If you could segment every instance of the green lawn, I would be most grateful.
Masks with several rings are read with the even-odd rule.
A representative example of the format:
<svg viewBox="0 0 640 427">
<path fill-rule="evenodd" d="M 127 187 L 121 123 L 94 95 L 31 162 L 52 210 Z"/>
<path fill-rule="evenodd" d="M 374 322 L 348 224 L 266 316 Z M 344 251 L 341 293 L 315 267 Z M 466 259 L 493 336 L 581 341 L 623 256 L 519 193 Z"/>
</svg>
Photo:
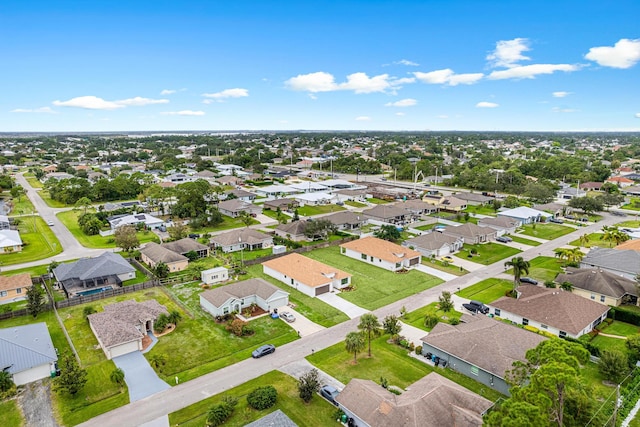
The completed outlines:
<svg viewBox="0 0 640 427">
<path fill-rule="evenodd" d="M 527 224 L 523 226 L 523 231 L 520 232 L 520 234 L 528 235 L 534 237 L 547 240 L 552 240 L 575 231 L 575 229 L 570 227 L 565 226 L 558 224 L 550 223 L 546 224 L 536 223 L 534 224 Z"/>
<path fill-rule="evenodd" d="M 28 273 L 32 276 L 39 276 L 47 273 L 48 269 L 48 265 L 42 265 L 12 270 L 3 270 L 0 275 L 5 276 L 11 276 L 23 273 Z"/>
<path fill-rule="evenodd" d="M 88 236 L 79 228 L 77 220 L 79 215 L 83 214 L 83 210 L 69 210 L 57 214 L 58 219 L 66 226 L 82 246 L 89 248 L 115 248 L 114 236 L 102 236 L 98 235 Z M 158 243 L 160 242 L 156 234 L 149 231 L 141 231 L 136 234 L 141 244 L 143 244 L 152 241 Z"/>
<path fill-rule="evenodd" d="M 506 295 L 506 292 L 513 289 L 513 282 L 505 279 L 489 278 L 475 284 L 456 293 L 460 297 L 479 301 L 483 303 L 488 304 Z"/>
<path fill-rule="evenodd" d="M 2 423 L 2 427 L 21 427 L 25 425 L 25 420 L 24 420 L 20 409 L 15 399 L 0 402 L 0 411 Z"/>
<path fill-rule="evenodd" d="M 43 186 L 42 182 L 41 182 L 34 176 L 29 176 L 26 174 L 25 173 L 25 177 L 28 183 L 35 189 L 42 188 Z"/>
<path fill-rule="evenodd" d="M 462 211 L 477 214 L 492 216 L 496 216 L 496 212 L 491 205 L 481 205 L 477 206 L 473 205 L 468 205 L 466 209 Z"/>
<path fill-rule="evenodd" d="M 617 224 L 615 225 L 621 228 L 639 228 L 640 226 L 640 221 L 638 220 L 626 220 L 628 221 L 624 221 Z"/>
<path fill-rule="evenodd" d="M 211 226 L 199 228 L 193 228 L 192 231 L 198 233 L 207 233 L 224 230 L 237 228 L 246 227 L 246 224 L 242 222 L 241 218 L 233 218 L 222 214 L 223 222 L 214 226 Z M 260 224 L 260 222 L 252 218 L 250 225 Z"/>
<path fill-rule="evenodd" d="M 349 200 L 347 200 L 343 202 L 347 205 L 358 208 L 363 208 L 368 206 L 368 205 L 363 203 Z"/>
<path fill-rule="evenodd" d="M 614 335 L 629 337 L 636 335 L 640 332 L 640 328 L 637 326 L 631 324 L 618 321 L 615 321 L 610 325 L 599 328 L 603 333 Z M 604 322 L 600 326 L 606 325 Z"/>
<path fill-rule="evenodd" d="M 375 204 L 386 204 L 391 202 L 389 201 L 377 198 L 369 198 L 368 197 L 367 202 Z"/>
<path fill-rule="evenodd" d="M 276 210 L 267 209 L 263 209 L 262 214 L 271 218 L 275 220 L 278 220 L 278 214 Z M 282 213 L 281 213 L 281 215 L 287 215 Z"/>
<path fill-rule="evenodd" d="M 336 246 L 316 250 L 304 255 L 352 274 L 352 286 L 356 289 L 348 292 L 341 292 L 339 296 L 359 306 L 370 310 L 374 310 L 411 295 L 443 283 L 440 279 L 415 270 L 404 273 L 395 273 L 340 254 L 340 248 Z"/>
<path fill-rule="evenodd" d="M 39 216 L 32 216 L 30 217 L 21 217 L 18 227 L 23 244 L 23 251 L 4 254 L 0 254 L 0 263 L 3 265 L 9 265 L 18 264 L 40 260 L 53 256 L 62 252 L 62 247 L 52 231 Z"/>
<path fill-rule="evenodd" d="M 123 282 L 122 283 L 123 286 L 129 286 L 147 281 L 150 278 L 140 271 L 136 269 L 135 274 L 136 272 L 136 277 L 133 279 L 128 280 Z"/>
<path fill-rule="evenodd" d="M 348 320 L 348 316 L 341 311 L 327 304 L 319 299 L 310 297 L 295 289 L 263 273 L 263 268 L 261 264 L 257 264 L 246 268 L 250 276 L 241 278 L 243 279 L 253 277 L 261 278 L 284 290 L 289 293 L 289 301 L 295 305 L 298 312 L 313 322 L 325 327 L 330 327 L 342 322 Z"/>
<path fill-rule="evenodd" d="M 381 377 L 386 378 L 390 386 L 396 386 L 404 389 L 431 372 L 435 372 L 493 401 L 503 396 L 499 393 L 459 373 L 446 368 L 435 368 L 421 361 L 408 356 L 407 350 L 395 345 L 385 342 L 390 337 L 386 335 L 372 341 L 372 357 L 368 358 L 366 350 L 358 355 L 357 363 L 353 364 L 353 354 L 347 353 L 342 342 L 318 352 L 307 358 L 313 365 L 346 384 L 353 378 L 368 379 L 379 383 Z"/>
<path fill-rule="evenodd" d="M 628 352 L 626 345 L 626 340 L 623 339 L 606 337 L 601 335 L 598 335 L 591 340 L 591 344 L 597 347 L 601 350 L 608 349 L 615 349 L 621 351 L 623 354 Z"/>
<path fill-rule="evenodd" d="M 425 327 L 424 321 L 427 314 L 434 313 L 437 315 L 441 322 L 450 323 L 451 318 L 459 320 L 462 314 L 462 313 L 454 310 L 446 312 L 439 310 L 439 302 L 434 302 L 430 304 L 408 313 L 400 320 L 405 323 L 426 331 L 431 331 L 431 328 Z"/>
<path fill-rule="evenodd" d="M 462 259 L 485 265 L 489 265 L 504 259 L 509 258 L 521 252 L 520 250 L 504 245 L 490 242 L 485 244 L 473 245 L 464 244 L 462 249 L 454 255 Z M 470 252 L 474 248 L 477 252 L 476 254 L 469 258 Z"/>
<path fill-rule="evenodd" d="M 614 246 L 613 242 L 603 240 L 604 233 L 592 233 L 588 235 L 588 242 L 584 243 L 580 243 L 580 238 L 570 242 L 569 244 L 574 246 L 590 248 L 594 246 L 601 247 L 611 248 Z"/>
<path fill-rule="evenodd" d="M 426 266 L 458 276 L 462 276 L 468 273 L 468 271 L 459 266 L 454 265 L 456 264 L 446 263 L 440 260 L 434 259 L 429 259 L 423 256 L 422 260 L 422 264 Z"/>
<path fill-rule="evenodd" d="M 68 207 L 71 205 L 65 205 L 67 204 L 51 199 L 51 198 L 48 191 L 46 190 L 40 190 L 38 193 L 43 200 L 49 207 L 56 208 L 61 208 Z"/>
<path fill-rule="evenodd" d="M 324 214 L 341 211 L 345 210 L 345 208 L 341 206 L 338 206 L 334 204 L 327 205 L 323 205 L 313 206 L 307 205 L 297 208 L 299 216 L 312 216 L 320 214 Z"/>
<path fill-rule="evenodd" d="M 509 235 L 510 238 L 515 242 L 531 246 L 538 246 L 541 244 L 540 242 L 524 238 L 517 236 Z"/>
<path fill-rule="evenodd" d="M 562 272 L 562 267 L 563 263 L 557 258 L 551 257 L 540 256 L 530 260 L 530 265 L 529 272 L 527 276 L 535 278 L 541 282 L 553 280 L 557 275 L 557 274 Z M 507 271 L 512 274 L 512 270 L 511 269 Z"/>
<path fill-rule="evenodd" d="M 14 216 L 14 215 L 31 214 L 35 212 L 35 208 L 27 196 L 25 195 L 18 198 L 11 198 L 11 205 L 12 207 L 9 215 Z"/>
<path fill-rule="evenodd" d="M 241 427 L 279 409 L 300 426 L 335 426 L 336 422 L 334 416 L 337 408 L 318 395 L 314 396 L 309 404 L 303 403 L 299 396 L 297 381 L 293 378 L 279 371 L 272 371 L 268 373 L 218 395 L 203 400 L 173 413 L 169 414 L 169 422 L 170 426 L 193 427 L 201 427 L 206 424 L 206 413 L 214 405 L 221 402 L 223 396 L 234 396 L 239 400 L 232 417 L 225 422 L 223 426 L 236 427 Z M 278 392 L 277 402 L 273 407 L 260 411 L 255 410 L 248 406 L 246 397 L 253 389 L 265 385 L 272 385 Z"/>
</svg>

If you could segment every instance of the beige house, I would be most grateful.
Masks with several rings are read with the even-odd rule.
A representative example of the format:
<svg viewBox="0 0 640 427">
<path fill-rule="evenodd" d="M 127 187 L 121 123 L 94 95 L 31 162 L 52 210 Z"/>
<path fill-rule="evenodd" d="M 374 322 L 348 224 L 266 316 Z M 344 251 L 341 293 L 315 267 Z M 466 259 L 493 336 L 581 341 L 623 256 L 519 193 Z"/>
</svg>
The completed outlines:
<svg viewBox="0 0 640 427">
<path fill-rule="evenodd" d="M 559 284 L 566 282 L 571 283 L 573 287 L 572 293 L 609 306 L 618 306 L 624 304 L 638 305 L 638 296 L 637 283 L 633 280 L 610 272 L 605 270 L 593 269 L 575 269 L 569 268 L 566 273 L 561 273 L 555 278 L 555 282 Z"/>
<path fill-rule="evenodd" d="M 376 237 L 367 237 L 355 240 L 340 245 L 341 254 L 366 263 L 392 271 L 396 271 L 405 269 L 409 269 L 421 263 L 422 254 L 419 252 Z"/>
<path fill-rule="evenodd" d="M 22 274 L 11 276 L 0 276 L 0 304 L 12 302 L 26 299 L 26 293 L 28 288 L 32 286 L 31 277 L 29 273 L 22 273 Z"/>
<path fill-rule="evenodd" d="M 153 269 L 155 269 L 159 263 L 163 262 L 165 264 L 169 267 L 169 272 L 174 272 L 181 271 L 187 268 L 188 264 L 188 258 L 185 256 L 170 250 L 154 242 L 148 242 L 145 247 L 140 250 L 142 261 L 148 265 Z"/>
</svg>

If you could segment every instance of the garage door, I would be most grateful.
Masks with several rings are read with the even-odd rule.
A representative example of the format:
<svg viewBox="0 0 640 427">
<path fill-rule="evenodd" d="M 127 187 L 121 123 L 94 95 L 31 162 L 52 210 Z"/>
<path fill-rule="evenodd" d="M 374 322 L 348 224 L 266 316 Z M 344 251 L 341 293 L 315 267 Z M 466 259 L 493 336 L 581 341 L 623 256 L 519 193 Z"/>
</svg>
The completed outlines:
<svg viewBox="0 0 640 427">
<path fill-rule="evenodd" d="M 326 285 L 324 286 L 323 286 L 316 288 L 316 292 L 315 295 L 317 296 L 326 293 L 330 292 L 330 285 Z"/>
<path fill-rule="evenodd" d="M 419 258 L 412 258 L 414 259 L 410 259 L 409 264 L 411 266 L 415 265 L 419 263 Z"/>
</svg>

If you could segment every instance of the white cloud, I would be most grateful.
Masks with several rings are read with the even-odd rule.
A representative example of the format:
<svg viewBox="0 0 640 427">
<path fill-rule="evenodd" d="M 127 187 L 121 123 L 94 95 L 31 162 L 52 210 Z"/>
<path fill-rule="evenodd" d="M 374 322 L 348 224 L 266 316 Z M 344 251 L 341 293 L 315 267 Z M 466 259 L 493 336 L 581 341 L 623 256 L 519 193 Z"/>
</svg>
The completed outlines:
<svg viewBox="0 0 640 427">
<path fill-rule="evenodd" d="M 395 115 L 398 116 L 405 116 L 405 113 L 403 112 L 396 112 Z"/>
<path fill-rule="evenodd" d="M 640 59 L 640 39 L 620 39 L 613 47 L 605 46 L 590 48 L 589 52 L 585 55 L 585 58 L 595 62 L 602 66 L 625 69 L 634 66 Z"/>
<path fill-rule="evenodd" d="M 561 113 L 572 113 L 577 111 L 579 110 L 568 108 L 553 107 L 552 110 L 552 112 Z"/>
<path fill-rule="evenodd" d="M 640 113 L 636 113 L 635 116 L 636 118 L 640 118 Z"/>
<path fill-rule="evenodd" d="M 352 90 L 357 94 L 379 92 L 383 92 L 390 88 L 389 78 L 388 74 L 384 74 L 376 76 L 370 77 L 365 73 L 359 72 L 347 76 L 347 82 L 343 83 L 339 85 L 340 89 L 347 90 Z"/>
<path fill-rule="evenodd" d="M 53 101 L 53 105 L 57 106 L 66 107 L 71 107 L 88 109 L 97 110 L 113 110 L 121 108 L 125 106 L 112 101 L 107 101 L 101 98 L 94 96 L 81 96 L 83 97 L 78 97 L 65 101 L 58 101 L 60 100 Z"/>
<path fill-rule="evenodd" d="M 425 73 L 423 72 L 413 72 L 414 76 L 421 82 L 429 84 L 446 84 L 451 86 L 455 86 L 459 84 L 473 84 L 482 79 L 484 75 L 480 73 L 456 74 L 452 69 L 443 69 Z"/>
<path fill-rule="evenodd" d="M 477 108 L 495 108 L 499 106 L 499 104 L 490 102 L 478 102 L 476 105 Z"/>
<path fill-rule="evenodd" d="M 406 78 L 396 79 L 385 74 L 369 77 L 366 73 L 360 72 L 348 75 L 346 82 L 340 83 L 336 83 L 335 78 L 332 74 L 324 72 L 316 72 L 314 73 L 300 75 L 291 78 L 285 81 L 285 86 L 292 90 L 299 91 L 305 91 L 313 93 L 346 90 L 352 91 L 358 94 L 362 94 L 378 92 L 392 92 L 399 87 L 400 84 L 411 83 L 415 80 L 411 78 Z"/>
<path fill-rule="evenodd" d="M 177 92 L 176 90 L 167 89 L 163 89 L 160 93 L 160 95 L 168 95 L 173 94 Z"/>
<path fill-rule="evenodd" d="M 385 106 L 390 107 L 409 107 L 414 106 L 417 104 L 417 100 L 409 98 L 401 100 L 394 102 L 390 102 L 386 104 L 385 105 Z"/>
<path fill-rule="evenodd" d="M 416 80 L 415 78 L 411 77 L 405 77 L 403 78 L 394 79 L 392 82 L 392 83 L 394 87 L 398 87 L 399 85 L 406 84 L 410 84 L 415 82 Z"/>
<path fill-rule="evenodd" d="M 357 121 L 371 121 L 371 118 L 367 116 L 359 116 L 354 119 Z"/>
<path fill-rule="evenodd" d="M 570 92 L 562 91 L 552 92 L 553 97 L 559 98 L 563 98 L 573 93 Z"/>
<path fill-rule="evenodd" d="M 308 95 L 310 99 L 315 100 L 319 99 L 317 97 L 317 96 L 312 93 L 309 93 Z"/>
<path fill-rule="evenodd" d="M 29 109 L 22 109 L 20 108 L 9 111 L 12 113 L 40 113 L 53 114 L 57 114 L 57 112 L 53 110 L 49 107 L 39 107 L 41 108 Z"/>
<path fill-rule="evenodd" d="M 334 80 L 334 76 L 329 73 L 323 72 L 314 72 L 316 73 L 302 74 L 291 78 L 284 82 L 290 89 L 297 91 L 320 92 L 325 92 L 337 90 L 337 86 Z"/>
<path fill-rule="evenodd" d="M 521 53 L 531 50 L 528 45 L 529 43 L 528 39 L 524 38 L 517 38 L 512 40 L 497 41 L 495 50 L 486 57 L 493 67 L 502 67 L 511 68 L 517 66 L 517 62 L 531 59 Z"/>
<path fill-rule="evenodd" d="M 160 114 L 164 115 L 179 116 L 201 116 L 206 115 L 204 111 L 183 110 L 179 111 L 167 112 L 161 112 Z"/>
<path fill-rule="evenodd" d="M 116 104 L 124 106 L 141 106 L 157 104 L 165 104 L 170 102 L 166 99 L 154 99 L 138 97 L 126 99 L 124 100 L 114 101 Z"/>
<path fill-rule="evenodd" d="M 249 93 L 247 89 L 239 88 L 233 88 L 231 89 L 226 89 L 220 92 L 214 93 L 206 93 L 202 94 L 203 97 L 218 100 L 222 100 L 230 98 L 235 98 L 248 97 Z"/>
<path fill-rule="evenodd" d="M 581 66 L 568 64 L 532 64 L 534 65 L 518 66 L 505 70 L 493 71 L 487 77 L 492 80 L 513 79 L 523 79 L 527 78 L 531 79 L 540 74 L 551 74 L 557 71 L 571 72 L 579 70 Z"/>
<path fill-rule="evenodd" d="M 398 65 L 413 66 L 419 66 L 419 64 L 415 62 L 404 59 L 403 59 L 399 61 L 395 61 L 394 64 Z"/>
</svg>

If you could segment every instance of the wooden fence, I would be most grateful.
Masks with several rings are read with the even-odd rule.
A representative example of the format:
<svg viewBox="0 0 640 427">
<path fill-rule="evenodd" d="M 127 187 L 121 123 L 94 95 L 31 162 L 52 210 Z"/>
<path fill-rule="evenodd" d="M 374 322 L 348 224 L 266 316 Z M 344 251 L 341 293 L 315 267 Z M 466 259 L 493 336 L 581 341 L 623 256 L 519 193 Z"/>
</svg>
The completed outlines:
<svg viewBox="0 0 640 427">
<path fill-rule="evenodd" d="M 111 297 L 160 286 L 159 281 L 149 281 L 141 283 L 124 287 L 120 287 L 113 289 L 90 295 L 73 297 L 73 298 L 55 302 L 56 309 L 59 309 L 79 305 L 85 303 L 92 302 Z"/>
</svg>

